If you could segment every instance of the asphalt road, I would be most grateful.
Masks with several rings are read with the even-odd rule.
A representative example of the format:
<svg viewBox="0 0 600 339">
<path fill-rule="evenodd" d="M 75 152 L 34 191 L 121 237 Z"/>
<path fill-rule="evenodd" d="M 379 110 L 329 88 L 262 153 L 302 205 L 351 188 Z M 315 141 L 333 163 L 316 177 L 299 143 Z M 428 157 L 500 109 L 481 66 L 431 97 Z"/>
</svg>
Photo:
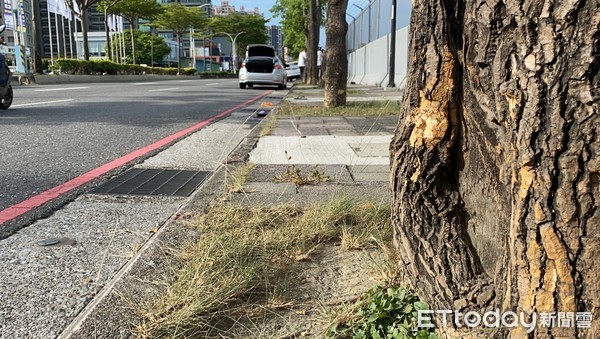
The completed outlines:
<svg viewBox="0 0 600 339">
<path fill-rule="evenodd" d="M 15 86 L 13 106 L 8 110 L 0 112 L 0 212 L 5 209 L 131 152 L 196 124 L 264 93 L 271 88 L 239 89 L 236 79 L 194 79 L 131 83 L 88 83 L 47 85 Z"/>
</svg>

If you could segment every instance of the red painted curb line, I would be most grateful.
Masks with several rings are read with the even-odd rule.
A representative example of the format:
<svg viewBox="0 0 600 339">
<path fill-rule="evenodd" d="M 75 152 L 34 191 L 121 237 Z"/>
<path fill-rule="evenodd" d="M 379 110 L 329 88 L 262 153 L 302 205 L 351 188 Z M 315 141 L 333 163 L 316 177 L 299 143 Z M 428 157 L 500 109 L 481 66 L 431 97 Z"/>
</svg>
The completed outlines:
<svg viewBox="0 0 600 339">
<path fill-rule="evenodd" d="M 198 130 L 212 122 L 223 117 L 240 108 L 269 95 L 273 91 L 269 91 L 232 108 L 222 112 L 208 119 L 149 145 L 134 151 L 66 182 L 12 206 L 0 211 L 0 225 L 16 218 L 64 194 L 89 182 L 117 168 L 135 160 L 174 141 Z"/>
</svg>

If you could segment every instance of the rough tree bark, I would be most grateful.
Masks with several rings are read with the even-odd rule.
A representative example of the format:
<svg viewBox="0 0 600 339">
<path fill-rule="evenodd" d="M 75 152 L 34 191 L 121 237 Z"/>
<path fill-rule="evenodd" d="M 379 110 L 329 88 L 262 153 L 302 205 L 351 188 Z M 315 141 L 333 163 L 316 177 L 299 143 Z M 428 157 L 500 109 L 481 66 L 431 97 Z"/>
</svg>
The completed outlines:
<svg viewBox="0 0 600 339">
<path fill-rule="evenodd" d="M 324 59 L 325 68 L 323 73 L 324 91 L 324 107 L 334 107 L 346 105 L 347 87 L 347 80 L 348 66 L 346 44 L 346 37 L 348 26 L 345 18 L 348 0 L 331 0 L 327 2 L 326 36 L 327 46 L 325 50 Z"/>
<path fill-rule="evenodd" d="M 396 133 L 391 145 L 394 237 L 402 258 L 399 264 L 406 282 L 435 309 L 468 310 L 478 311 L 497 308 L 502 311 L 533 312 L 592 312 L 597 319 L 600 312 L 600 266 L 594 262 L 600 255 L 600 172 L 599 109 L 600 83 L 599 68 L 600 10 L 598 1 L 580 0 L 414 0 L 410 32 L 409 69 L 403 106 Z M 600 321 L 595 320 L 591 329 L 537 327 L 532 337 L 594 337 L 600 333 Z M 503 329 L 485 333 L 486 337 L 525 336 L 524 327 Z"/>
<path fill-rule="evenodd" d="M 305 83 L 312 85 L 318 85 L 317 54 L 322 13 L 321 10 L 321 0 L 309 0 L 309 8 L 307 17 L 306 44 L 306 52 L 307 54 L 305 74 L 304 79 Z"/>
</svg>

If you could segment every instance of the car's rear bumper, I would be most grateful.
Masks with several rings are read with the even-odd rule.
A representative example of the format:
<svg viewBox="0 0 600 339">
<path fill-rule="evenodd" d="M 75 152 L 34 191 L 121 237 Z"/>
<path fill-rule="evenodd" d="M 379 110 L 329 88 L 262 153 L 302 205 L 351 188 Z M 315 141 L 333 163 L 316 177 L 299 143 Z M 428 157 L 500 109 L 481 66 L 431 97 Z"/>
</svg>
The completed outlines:
<svg viewBox="0 0 600 339">
<path fill-rule="evenodd" d="M 239 77 L 239 82 L 249 84 L 280 84 L 284 83 L 287 79 L 284 79 L 285 75 L 281 73 L 260 73 L 244 72 L 240 72 Z"/>
</svg>

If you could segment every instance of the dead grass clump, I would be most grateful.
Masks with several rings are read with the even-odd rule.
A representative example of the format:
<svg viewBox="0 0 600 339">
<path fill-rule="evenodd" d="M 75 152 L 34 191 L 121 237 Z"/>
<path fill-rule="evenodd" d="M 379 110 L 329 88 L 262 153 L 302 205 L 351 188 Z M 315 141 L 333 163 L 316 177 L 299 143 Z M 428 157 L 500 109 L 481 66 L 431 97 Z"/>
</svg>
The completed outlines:
<svg viewBox="0 0 600 339">
<path fill-rule="evenodd" d="M 228 329 L 243 319 L 255 317 L 266 310 L 292 306 L 294 301 L 285 299 L 285 289 L 297 283 L 294 266 L 297 261 L 310 259 L 311 254 L 320 244 L 333 240 L 342 241 L 343 235 L 362 239 L 351 248 L 364 248 L 372 242 L 389 242 L 391 235 L 388 208 L 370 203 L 359 203 L 348 198 L 340 198 L 308 208 L 302 209 L 295 206 L 263 207 L 251 207 L 229 204 L 219 204 L 203 215 L 193 220 L 190 225 L 198 229 L 201 235 L 200 239 L 180 253 L 182 267 L 176 271 L 174 277 L 161 297 L 144 305 L 141 313 L 143 320 L 136 332 L 137 336 L 145 338 L 170 337 L 210 337 L 227 334 Z M 369 239 L 358 235 L 369 234 Z"/>
</svg>

